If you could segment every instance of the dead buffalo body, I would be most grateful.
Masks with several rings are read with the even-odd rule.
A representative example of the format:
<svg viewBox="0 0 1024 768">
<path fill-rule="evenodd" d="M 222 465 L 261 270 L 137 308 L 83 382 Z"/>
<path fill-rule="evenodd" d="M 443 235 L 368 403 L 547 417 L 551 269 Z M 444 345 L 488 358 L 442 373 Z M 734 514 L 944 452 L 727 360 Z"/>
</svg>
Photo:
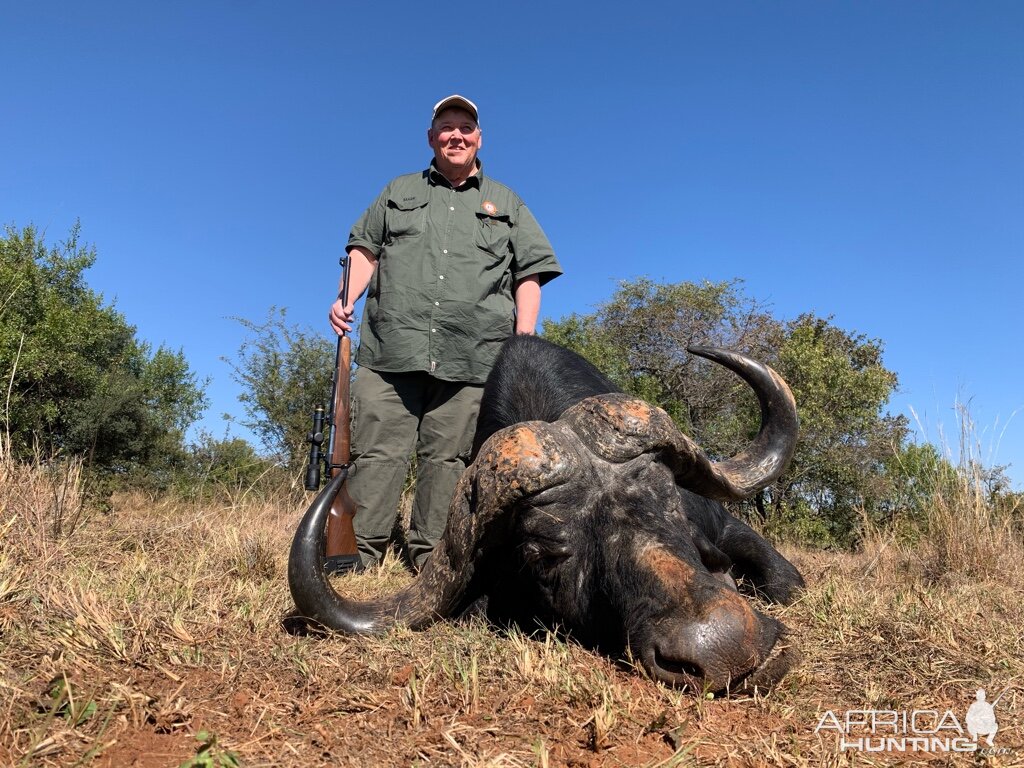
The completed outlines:
<svg viewBox="0 0 1024 768">
<path fill-rule="evenodd" d="M 541 339 L 519 336 L 507 342 L 485 387 L 472 464 L 463 475 L 453 498 L 446 532 L 424 569 L 408 587 L 389 598 L 359 603 L 336 593 L 321 571 L 326 512 L 342 481 L 334 479 L 299 523 L 288 566 L 291 591 L 301 614 L 327 627 L 351 633 L 383 632 L 398 622 L 418 629 L 482 603 L 492 621 L 558 627 L 583 643 L 618 656 L 628 650 L 653 677 L 674 685 L 713 690 L 775 682 L 792 663 L 779 622 L 756 611 L 736 590 L 732 575 L 775 601 L 788 601 L 803 582 L 797 570 L 753 530 L 727 513 L 717 500 L 743 499 L 770 483 L 782 472 L 796 445 L 796 408 L 787 385 L 769 368 L 735 353 L 714 349 L 690 350 L 732 369 L 752 386 L 762 407 L 762 425 L 756 439 L 737 457 L 715 464 L 661 410 L 623 394 L 583 358 Z"/>
</svg>

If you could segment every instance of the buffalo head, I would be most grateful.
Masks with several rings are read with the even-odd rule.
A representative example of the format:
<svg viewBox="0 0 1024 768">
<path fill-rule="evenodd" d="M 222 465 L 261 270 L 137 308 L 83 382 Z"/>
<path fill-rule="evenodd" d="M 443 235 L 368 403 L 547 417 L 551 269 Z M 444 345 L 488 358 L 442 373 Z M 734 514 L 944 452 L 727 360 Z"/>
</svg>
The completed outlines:
<svg viewBox="0 0 1024 768">
<path fill-rule="evenodd" d="M 796 406 L 785 382 L 766 366 L 725 350 L 692 349 L 740 374 L 755 390 L 763 412 L 760 433 L 741 455 L 714 463 L 659 409 L 621 393 L 581 357 L 538 339 L 520 336 L 507 344 L 487 385 L 480 424 L 491 422 L 455 492 L 444 537 L 421 572 L 409 586 L 387 599 L 357 602 L 336 593 L 321 570 L 325 518 L 344 475 L 334 479 L 304 516 L 294 541 L 289 562 L 290 589 L 301 614 L 327 627 L 351 633 L 380 633 L 399 622 L 417 629 L 459 613 L 478 600 L 486 599 L 487 613 L 494 621 L 557 626 L 587 644 L 618 655 L 628 650 L 652 676 L 669 684 L 714 690 L 775 682 L 792 663 L 781 623 L 754 610 L 736 588 L 730 573 L 739 573 L 772 598 L 787 599 L 803 580 L 770 545 L 712 501 L 743 499 L 769 484 L 782 472 L 796 446 Z"/>
</svg>

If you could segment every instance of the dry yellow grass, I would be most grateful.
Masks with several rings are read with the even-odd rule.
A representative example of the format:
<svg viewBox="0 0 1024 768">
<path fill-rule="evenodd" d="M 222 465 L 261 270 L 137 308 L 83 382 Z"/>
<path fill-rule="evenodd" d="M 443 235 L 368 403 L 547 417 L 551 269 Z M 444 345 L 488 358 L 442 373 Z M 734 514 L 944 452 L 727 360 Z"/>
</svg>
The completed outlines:
<svg viewBox="0 0 1024 768">
<path fill-rule="evenodd" d="M 942 499 L 929 533 L 912 546 L 876 535 L 859 554 L 786 551 L 806 575 L 810 588 L 793 607 L 765 609 L 785 621 L 805 658 L 778 689 L 763 695 L 714 700 L 655 684 L 636 671 L 555 637 L 499 632 L 479 621 L 445 622 L 421 633 L 399 630 L 381 638 L 295 637 L 282 631 L 281 620 L 291 607 L 285 577 L 286 554 L 301 502 L 296 499 L 218 507 L 155 502 L 142 497 L 121 499 L 112 513 L 81 517 L 75 466 L 56 472 L 4 463 L 0 469 L 0 764 L 129 766 L 230 765 L 233 757 L 246 766 L 314 765 L 495 766 L 886 765 L 896 763 L 1024 765 L 1024 575 L 1024 546 L 1007 519 L 995 519 L 980 498 Z M 840 750 L 836 732 L 814 733 L 824 711 L 950 709 L 961 719 L 979 686 L 993 694 L 1009 688 L 998 706 L 1000 753 L 989 758 L 858 753 Z M 344 588 L 361 596 L 392 589 L 409 578 L 397 561 L 389 561 L 382 569 L 344 580 Z"/>
</svg>

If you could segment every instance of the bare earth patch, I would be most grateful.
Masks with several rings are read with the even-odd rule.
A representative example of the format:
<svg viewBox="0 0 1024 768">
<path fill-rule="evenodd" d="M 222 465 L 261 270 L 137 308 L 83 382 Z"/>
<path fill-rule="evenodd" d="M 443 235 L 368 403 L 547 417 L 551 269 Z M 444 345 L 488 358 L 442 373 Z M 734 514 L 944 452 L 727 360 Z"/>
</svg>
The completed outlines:
<svg viewBox="0 0 1024 768">
<path fill-rule="evenodd" d="M 441 623 L 424 632 L 397 631 L 383 637 L 293 636 L 281 628 L 290 606 L 284 562 L 299 509 L 271 505 L 221 508 L 135 502 L 84 520 L 72 536 L 54 539 L 48 515 L 8 492 L 0 519 L 0 764 L 52 766 L 302 765 L 403 766 L 792 766 L 953 764 L 1024 765 L 1024 582 L 1020 538 L 1007 538 L 995 561 L 944 573 L 926 542 L 911 546 L 879 541 L 857 555 L 786 551 L 808 579 L 809 590 L 794 606 L 760 608 L 787 623 L 804 660 L 776 690 L 721 700 L 652 683 L 626 661 L 610 660 L 548 633 L 499 632 L 478 619 Z M 978 687 L 1001 699 L 995 709 L 1000 725 L 993 756 L 841 750 L 836 730 L 814 730 L 828 710 L 842 717 L 848 710 L 951 710 L 961 723 Z M 363 596 L 392 589 L 411 577 L 393 560 L 380 569 L 339 582 L 338 587 Z"/>
</svg>

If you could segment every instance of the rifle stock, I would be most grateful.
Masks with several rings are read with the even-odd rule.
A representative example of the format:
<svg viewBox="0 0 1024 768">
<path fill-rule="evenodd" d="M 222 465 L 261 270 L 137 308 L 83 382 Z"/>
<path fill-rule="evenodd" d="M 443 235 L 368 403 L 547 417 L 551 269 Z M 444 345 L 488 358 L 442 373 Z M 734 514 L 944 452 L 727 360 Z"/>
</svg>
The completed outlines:
<svg viewBox="0 0 1024 768">
<path fill-rule="evenodd" d="M 332 480 L 350 463 L 350 392 L 351 342 L 347 334 L 339 337 L 331 418 L 332 435 L 329 452 L 329 475 Z M 355 504 L 347 490 L 346 484 L 343 484 L 333 502 L 328 516 L 326 539 L 326 554 L 328 558 L 344 555 L 358 555 L 353 525 L 353 520 L 356 510 Z"/>
</svg>

